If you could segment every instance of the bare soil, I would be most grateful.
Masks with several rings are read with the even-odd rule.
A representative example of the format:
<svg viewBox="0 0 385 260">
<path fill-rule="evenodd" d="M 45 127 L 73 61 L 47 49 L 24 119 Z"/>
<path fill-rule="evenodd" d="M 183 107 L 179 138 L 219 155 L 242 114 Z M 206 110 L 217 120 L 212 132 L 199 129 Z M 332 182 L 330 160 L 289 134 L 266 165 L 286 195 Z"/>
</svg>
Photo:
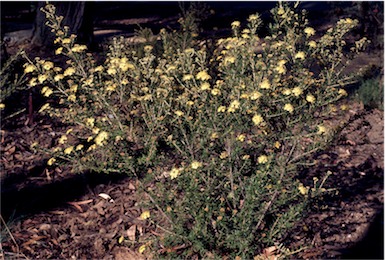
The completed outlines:
<svg viewBox="0 0 385 260">
<path fill-rule="evenodd" d="M 33 152 L 29 146 L 34 142 L 38 142 L 44 146 L 51 147 L 56 139 L 66 131 L 66 126 L 36 115 L 33 124 L 26 124 L 28 115 L 24 112 L 10 119 L 3 121 L 0 138 L 1 164 L 1 216 L 4 221 L 1 225 L 1 244 L 0 253 L 4 259 L 138 259 L 152 258 L 151 253 L 139 254 L 138 249 L 142 242 L 164 233 L 160 228 L 138 218 L 143 210 L 141 202 L 145 199 L 138 194 L 138 182 L 123 175 L 100 175 L 89 173 L 76 174 L 65 167 L 52 170 L 46 167 L 47 157 Z M 335 113 L 325 122 L 331 124 L 344 119 L 349 124 L 338 134 L 330 147 L 325 151 L 314 156 L 317 164 L 310 168 L 302 169 L 300 175 L 301 180 L 309 185 L 313 184 L 313 177 L 322 178 L 328 170 L 333 174 L 325 182 L 325 187 L 333 190 L 323 195 L 312 204 L 311 210 L 284 241 L 285 247 L 299 251 L 290 257 L 294 259 L 383 259 L 384 255 L 384 214 L 383 210 L 384 198 L 383 186 L 384 160 L 384 120 L 383 111 L 376 109 L 367 109 L 360 103 L 352 99 L 342 101 L 348 105 L 348 113 Z M 120 30 L 132 36 L 131 28 L 121 27 L 114 29 L 113 24 L 132 25 L 133 21 L 118 17 L 113 20 L 109 17 L 99 19 L 100 42 Z M 166 23 L 175 24 L 177 17 L 172 13 L 166 17 L 152 16 L 134 18 L 145 23 Z M 382 51 L 375 50 L 360 58 L 356 65 L 363 61 L 381 64 Z M 122 235 L 126 240 L 119 244 Z M 240 12 L 245 12 L 243 7 Z"/>
</svg>

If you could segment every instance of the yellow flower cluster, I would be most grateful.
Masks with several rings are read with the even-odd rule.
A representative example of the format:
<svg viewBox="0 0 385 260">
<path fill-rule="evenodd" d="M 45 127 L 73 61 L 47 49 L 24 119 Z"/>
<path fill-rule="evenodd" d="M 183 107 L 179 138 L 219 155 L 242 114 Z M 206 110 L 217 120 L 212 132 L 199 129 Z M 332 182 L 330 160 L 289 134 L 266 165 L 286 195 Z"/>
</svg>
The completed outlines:
<svg viewBox="0 0 385 260">
<path fill-rule="evenodd" d="M 211 79 L 211 76 L 206 72 L 208 71 L 201 71 L 196 75 L 196 79 L 204 81 L 207 80 Z"/>
<path fill-rule="evenodd" d="M 264 120 L 262 116 L 258 114 L 255 114 L 252 119 L 252 120 L 254 124 L 255 125 L 257 126 L 261 124 Z"/>
<path fill-rule="evenodd" d="M 288 104 L 285 104 L 283 109 L 286 111 L 290 112 L 288 113 L 293 113 L 294 109 L 294 108 L 290 103 L 286 103 Z"/>
<path fill-rule="evenodd" d="M 53 92 L 53 90 L 47 86 L 46 86 L 42 88 L 41 92 L 45 97 L 49 97 Z"/>
<path fill-rule="evenodd" d="M 131 63 L 130 63 L 127 57 L 123 57 L 121 58 L 112 58 L 109 62 L 107 73 L 110 75 L 115 75 L 119 69 L 123 72 L 125 72 L 131 69 L 133 69 L 136 67 Z M 103 70 L 103 68 L 98 68 L 97 72 Z"/>
<path fill-rule="evenodd" d="M 191 164 L 191 168 L 196 170 L 197 169 L 201 167 L 202 167 L 202 163 L 197 161 L 193 161 Z"/>
<path fill-rule="evenodd" d="M 95 144 L 99 146 L 103 146 L 103 142 L 108 138 L 108 133 L 104 131 L 101 132 L 96 136 L 94 140 Z"/>
<path fill-rule="evenodd" d="M 263 89 L 269 89 L 271 85 L 270 84 L 269 80 L 268 79 L 264 79 L 260 85 L 260 88 Z"/>
<path fill-rule="evenodd" d="M 79 53 L 84 51 L 87 50 L 87 46 L 85 45 L 83 45 L 75 44 L 71 49 L 72 52 Z"/>
<path fill-rule="evenodd" d="M 171 179 L 175 179 L 176 178 L 180 175 L 183 170 L 183 168 L 172 168 L 170 172 L 169 173 Z"/>
<path fill-rule="evenodd" d="M 231 102 L 227 110 L 228 113 L 233 113 L 237 110 L 238 110 L 240 106 L 240 102 L 237 100 L 235 100 Z"/>
</svg>

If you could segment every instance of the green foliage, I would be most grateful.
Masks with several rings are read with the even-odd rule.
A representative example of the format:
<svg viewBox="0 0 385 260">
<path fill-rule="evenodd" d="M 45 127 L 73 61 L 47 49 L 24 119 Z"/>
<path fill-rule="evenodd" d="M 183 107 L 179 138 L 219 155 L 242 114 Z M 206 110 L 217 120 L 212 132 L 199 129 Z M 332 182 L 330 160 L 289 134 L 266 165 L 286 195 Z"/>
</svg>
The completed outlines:
<svg viewBox="0 0 385 260">
<path fill-rule="evenodd" d="M 317 41 L 313 35 L 317 32 L 308 25 L 304 13 L 298 13 L 287 4 L 281 4 L 272 10 L 274 21 L 271 27 L 271 35 L 261 39 L 257 33 L 261 20 L 258 14 L 250 15 L 246 27 L 242 29 L 240 21 L 232 22 L 233 37 L 218 40 L 214 46 L 196 39 L 197 28 L 194 13 L 189 12 L 180 20 L 181 30 L 177 32 L 162 30 L 160 43 L 150 45 L 148 41 L 138 49 L 127 45 L 123 38 L 113 40 L 103 64 L 98 65 L 85 46 L 74 43 L 77 37 L 68 33 L 69 29 L 60 27 L 61 17 L 56 17 L 54 5 L 47 5 L 44 10 L 48 19 L 47 25 L 56 33 L 55 43 L 60 44 L 55 54 L 67 57 L 66 65 L 61 67 L 48 60 L 35 59 L 25 66 L 31 74 L 30 87 L 42 85 L 42 94 L 55 101 L 44 105 L 39 111 L 70 125 L 70 129 L 57 140 L 57 147 L 48 152 L 52 157 L 48 162 L 49 166 L 62 163 L 70 163 L 76 171 L 120 172 L 143 177 L 143 188 L 152 199 L 152 205 L 170 221 L 163 229 L 172 229 L 161 242 L 166 249 L 184 245 L 183 257 L 212 255 L 250 258 L 258 254 L 263 247 L 282 242 L 288 232 L 301 217 L 309 198 L 320 192 L 320 187 L 306 187 L 296 179 L 298 166 L 307 163 L 312 154 L 324 148 L 333 137 L 334 130 L 323 125 L 323 116 L 329 114 L 332 104 L 347 94 L 341 86 L 349 77 L 342 77 L 345 42 L 342 38 L 359 23 L 349 18 L 340 21 Z M 359 52 L 368 40 L 362 38 L 349 49 L 354 53 Z M 142 30 L 142 34 L 151 39 L 152 32 Z M 320 65 L 320 71 L 312 71 L 314 63 Z"/>
<path fill-rule="evenodd" d="M 20 75 L 16 72 L 19 71 L 21 66 L 20 64 L 22 61 L 22 57 L 25 51 L 19 50 L 16 54 L 7 59 L 1 67 L 0 74 L 0 93 L 1 91 L 0 99 L 0 103 L 3 104 L 5 100 L 17 92 L 22 91 L 28 88 L 22 84 L 26 81 L 25 74 Z"/>
<path fill-rule="evenodd" d="M 384 92 L 383 83 L 379 77 L 368 79 L 362 81 L 359 88 L 357 89 L 355 93 L 358 100 L 363 102 L 364 106 L 371 109 L 375 108 L 383 110 L 384 103 L 383 102 Z"/>
</svg>

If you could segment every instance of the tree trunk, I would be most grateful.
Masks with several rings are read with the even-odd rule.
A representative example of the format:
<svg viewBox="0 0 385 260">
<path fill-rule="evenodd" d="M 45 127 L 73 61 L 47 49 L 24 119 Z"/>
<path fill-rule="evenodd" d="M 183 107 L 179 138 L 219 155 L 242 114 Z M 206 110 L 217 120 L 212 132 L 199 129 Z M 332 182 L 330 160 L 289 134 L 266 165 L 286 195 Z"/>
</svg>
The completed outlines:
<svg viewBox="0 0 385 260">
<path fill-rule="evenodd" d="M 51 2 L 56 8 L 56 15 L 60 15 L 64 17 L 62 22 L 62 26 L 67 26 L 70 28 L 70 32 L 78 36 L 77 41 L 89 45 L 93 44 L 93 27 L 92 6 L 92 2 L 79 2 Z M 45 5 L 45 2 L 38 2 L 38 6 L 32 37 L 32 44 L 39 46 L 44 46 L 48 47 L 53 45 L 53 41 L 55 37 L 50 28 L 44 24 L 46 21 L 45 14 L 39 9 Z"/>
</svg>

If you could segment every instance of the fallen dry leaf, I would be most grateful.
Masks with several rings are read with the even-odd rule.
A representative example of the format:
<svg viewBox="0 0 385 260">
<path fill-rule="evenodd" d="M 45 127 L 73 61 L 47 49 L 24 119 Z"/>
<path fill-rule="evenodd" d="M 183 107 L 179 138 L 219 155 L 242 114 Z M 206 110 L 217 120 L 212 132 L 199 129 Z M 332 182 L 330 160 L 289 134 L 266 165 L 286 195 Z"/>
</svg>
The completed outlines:
<svg viewBox="0 0 385 260">
<path fill-rule="evenodd" d="M 111 196 L 105 193 L 101 193 L 97 195 L 104 199 L 109 201 L 109 202 L 113 203 L 114 201 L 111 197 Z"/>
<path fill-rule="evenodd" d="M 127 236 L 128 236 L 129 240 L 134 241 L 135 241 L 136 237 L 136 231 L 137 227 L 136 225 L 132 225 L 126 232 Z"/>
</svg>

